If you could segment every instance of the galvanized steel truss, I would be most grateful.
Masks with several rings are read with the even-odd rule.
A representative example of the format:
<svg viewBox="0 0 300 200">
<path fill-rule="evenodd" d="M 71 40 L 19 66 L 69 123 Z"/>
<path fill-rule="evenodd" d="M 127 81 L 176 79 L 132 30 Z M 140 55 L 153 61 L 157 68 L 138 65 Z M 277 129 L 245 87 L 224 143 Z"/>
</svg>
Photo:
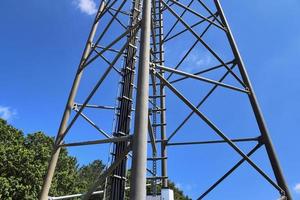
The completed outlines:
<svg viewBox="0 0 300 200">
<path fill-rule="evenodd" d="M 146 179 L 152 183 L 151 191 L 153 195 L 158 194 L 157 185 L 162 183 L 162 187 L 168 187 L 167 158 L 167 147 L 187 145 L 215 144 L 226 143 L 242 158 L 212 185 L 197 198 L 202 199 L 245 162 L 255 169 L 260 175 L 278 191 L 282 199 L 292 199 L 283 175 L 261 111 L 244 65 L 219 0 L 210 1 L 198 0 L 183 1 L 169 0 L 142 0 L 125 0 L 121 1 L 113 0 L 103 0 L 99 7 L 78 68 L 55 142 L 51 159 L 40 197 L 41 200 L 48 199 L 49 190 L 54 173 L 60 149 L 66 147 L 112 143 L 114 147 L 112 154 L 112 162 L 85 194 L 81 195 L 83 199 L 88 199 L 104 182 L 107 186 L 104 199 L 125 199 L 127 160 L 129 155 L 132 159 L 130 199 L 137 200 L 145 199 L 146 193 Z M 211 120 L 199 109 L 219 87 L 248 96 L 260 133 L 258 136 L 243 138 L 230 138 Z M 219 140 L 175 142 L 172 140 L 192 117 L 193 115 L 197 116 L 222 139 Z M 91 100 L 109 74 L 114 72 L 120 76 L 119 95 L 116 106 L 91 105 Z M 75 99 L 82 74 L 95 60 L 102 60 L 107 66 L 89 94 L 82 103 L 76 103 Z M 191 110 L 173 132 L 167 132 L 167 119 L 166 90 L 170 91 Z M 105 138 L 91 141 L 64 143 L 64 138 L 80 116 Z M 197 44 L 203 46 L 218 63 L 213 66 L 208 66 L 201 70 L 192 73 L 184 69 L 183 65 L 191 55 Z M 175 85 L 188 80 L 197 80 L 212 86 L 199 102 L 194 105 Z M 189 39 L 194 39 L 192 44 L 181 56 L 178 62 L 173 66 L 166 66 L 166 62 L 169 58 L 165 54 L 165 45 L 173 41 L 180 40 L 182 35 L 190 34 Z M 110 110 L 115 111 L 116 119 L 114 130 L 111 134 L 104 130 L 83 112 L 87 108 L 98 110 Z M 228 43 L 233 58 L 225 60 L 204 38 L 212 28 L 221 32 Z M 257 165 L 250 157 L 264 145 L 276 180 L 274 180 Z M 104 39 L 111 29 L 115 29 L 112 24 L 117 24 L 119 28 L 117 32 L 123 30 L 107 44 Z M 257 142 L 250 152 L 245 153 L 236 143 Z M 217 79 L 205 77 L 205 74 L 217 71 L 224 68 L 225 73 Z M 224 83 L 224 80 L 230 76 L 237 84 Z M 151 147 L 151 156 L 147 158 L 147 142 Z M 131 124 L 134 115 L 134 134 L 131 134 Z M 118 62 L 123 58 L 123 66 L 119 69 Z M 152 162 L 151 169 L 147 168 L 147 161 Z M 163 20 L 171 16 L 175 21 Z M 106 57 L 104 53 L 110 53 L 114 56 Z M 137 82 L 135 87 L 135 75 L 137 71 Z M 169 23 L 168 28 L 164 27 L 165 22 Z M 72 110 L 76 113 L 70 118 Z M 103 20 L 105 25 L 98 26 Z M 136 98 L 132 97 L 136 89 Z M 138 70 L 135 69 L 138 60 Z M 151 176 L 146 178 L 146 172 Z M 160 166 L 161 172 L 157 171 Z M 204 10 L 207 15 L 203 14 Z"/>
</svg>

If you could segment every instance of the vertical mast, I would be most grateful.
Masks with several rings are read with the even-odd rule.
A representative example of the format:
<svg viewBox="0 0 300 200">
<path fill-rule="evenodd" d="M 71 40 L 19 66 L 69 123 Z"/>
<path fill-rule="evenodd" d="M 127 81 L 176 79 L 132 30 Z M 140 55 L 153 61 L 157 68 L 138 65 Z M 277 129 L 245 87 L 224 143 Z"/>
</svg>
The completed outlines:
<svg viewBox="0 0 300 200">
<path fill-rule="evenodd" d="M 147 171 L 154 176 L 148 178 L 152 183 L 152 193 L 154 197 L 159 193 L 157 185 L 161 179 L 161 188 L 168 188 L 167 153 L 167 147 L 191 145 L 209 145 L 226 144 L 241 157 L 233 166 L 202 193 L 198 199 L 203 199 L 244 163 L 248 163 L 265 181 L 274 187 L 284 200 L 292 198 L 282 172 L 261 111 L 240 54 L 221 6 L 219 0 L 211 0 L 210 4 L 202 0 L 192 0 L 188 3 L 176 0 L 142 0 L 120 0 L 103 0 L 96 16 L 80 62 L 66 106 L 53 149 L 52 155 L 39 199 L 47 200 L 51 182 L 58 159 L 61 147 L 69 147 L 113 143 L 112 162 L 96 178 L 87 191 L 78 195 L 87 200 L 107 181 L 107 187 L 105 192 L 97 191 L 97 193 L 105 193 L 103 198 L 111 200 L 124 200 L 128 198 L 125 193 L 127 166 L 127 157 L 132 150 L 130 194 L 130 200 L 146 200 Z M 236 92 L 249 98 L 260 133 L 247 138 L 240 133 L 233 134 L 208 117 L 202 110 L 209 98 L 219 89 L 226 91 Z M 74 102 L 82 74 L 86 67 L 97 60 L 107 67 L 82 104 Z M 117 101 L 111 97 L 116 106 L 96 105 L 88 103 L 113 69 L 119 76 L 114 81 L 119 84 L 119 92 Z M 220 138 L 216 140 L 204 140 L 180 141 L 182 138 L 172 139 L 177 134 L 190 134 L 180 132 L 193 115 L 207 125 L 211 132 Z M 92 141 L 84 141 L 68 143 L 64 138 L 80 116 L 99 132 L 103 136 Z M 85 108 L 98 110 L 93 114 L 102 109 L 108 109 L 116 112 L 114 128 L 107 132 L 102 129 L 82 112 Z M 177 115 L 187 115 L 179 124 L 170 120 L 168 125 L 176 126 L 173 132 L 166 134 L 167 125 L 166 120 L 166 89 L 169 94 L 181 101 L 190 111 L 186 114 L 184 109 L 178 113 L 179 104 L 168 104 L 168 113 L 173 107 Z M 267 152 L 276 180 L 269 176 L 251 157 L 263 145 Z M 194 62 L 193 53 L 197 54 L 196 59 L 200 61 L 206 52 L 215 61 L 206 65 L 199 61 L 201 69 L 187 70 L 196 63 L 186 62 L 190 57 Z M 204 83 L 199 90 L 186 87 L 179 87 L 185 85 L 185 80 L 192 80 Z M 208 43 L 205 37 L 211 31 L 216 31 L 213 35 L 218 42 Z M 135 101 L 134 118 L 134 134 L 130 136 L 133 105 Z M 180 90 L 185 90 L 195 97 L 200 98 L 197 104 Z M 255 147 L 249 144 L 251 150 L 246 152 L 239 143 L 255 143 Z M 148 158 L 147 146 L 152 144 L 152 158 Z M 138 62 L 137 86 L 134 88 L 137 58 Z M 192 52 L 200 44 L 203 52 Z M 181 48 L 175 49 L 179 41 L 185 41 Z M 165 49 L 172 53 L 171 57 L 165 58 Z M 107 26 L 98 26 L 99 20 L 104 17 L 103 23 Z M 152 163 L 152 170 L 147 168 L 147 159 Z M 224 52 L 218 52 L 219 45 L 224 45 Z M 223 107 L 223 100 L 218 96 L 220 103 L 219 108 Z M 217 37 L 222 36 L 216 33 L 222 33 L 224 44 Z M 70 119 L 72 108 L 77 113 Z M 240 117 L 231 123 L 240 123 Z M 247 116 L 242 110 L 239 117 Z M 195 122 L 192 128 L 196 128 L 199 124 Z M 227 76 L 235 81 L 226 81 Z M 140 40 L 137 35 L 141 27 Z M 191 46 L 189 39 L 195 40 Z M 167 21 L 165 28 L 163 18 Z M 168 67 L 164 65 L 167 58 Z M 217 100 L 213 106 L 218 107 Z M 120 60 L 124 61 L 120 68 Z M 138 91 L 134 97 L 134 89 Z M 211 72 L 211 77 L 205 74 Z M 191 162 L 191 168 L 196 164 Z M 109 44 L 104 45 L 112 38 Z M 121 4 L 116 8 L 117 3 Z"/>
<path fill-rule="evenodd" d="M 146 199 L 146 176 L 147 154 L 147 143 L 148 121 L 148 107 L 149 85 L 150 46 L 151 17 L 151 1 L 147 0 L 143 0 L 143 7 L 141 27 L 141 38 L 139 59 L 138 74 L 137 86 L 135 120 L 134 125 L 133 148 L 132 172 L 130 192 L 131 196 L 130 197 L 131 200 L 142 200 Z"/>
</svg>

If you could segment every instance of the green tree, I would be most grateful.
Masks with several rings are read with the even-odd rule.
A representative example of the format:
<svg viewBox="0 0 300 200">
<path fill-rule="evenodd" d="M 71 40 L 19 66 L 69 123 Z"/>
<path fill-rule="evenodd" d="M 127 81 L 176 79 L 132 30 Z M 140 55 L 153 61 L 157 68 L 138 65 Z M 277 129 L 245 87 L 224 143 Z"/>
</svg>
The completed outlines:
<svg viewBox="0 0 300 200">
<path fill-rule="evenodd" d="M 168 185 L 170 189 L 172 189 L 174 193 L 174 199 L 177 200 L 191 200 L 188 196 L 184 195 L 183 191 L 176 187 L 176 185 L 171 181 L 169 181 Z"/>
<path fill-rule="evenodd" d="M 41 132 L 26 135 L 21 131 L 6 123 L 6 121 L 0 118 L 0 199 L 9 200 L 30 200 L 37 199 L 42 186 L 43 178 L 46 172 L 53 145 L 54 139 Z M 66 149 L 62 148 L 57 165 L 55 174 L 52 183 L 49 196 L 60 196 L 69 194 L 84 193 L 95 180 L 95 179 L 103 170 L 105 166 L 100 160 L 96 160 L 89 164 L 79 167 L 76 158 L 69 155 Z M 176 188 L 174 184 L 170 182 L 170 188 L 174 190 L 175 198 L 177 200 L 188 200 L 189 198 L 184 196 L 183 192 Z M 92 200 L 96 200 L 98 196 L 93 196 Z"/>
<path fill-rule="evenodd" d="M 91 163 L 87 165 L 82 166 L 78 171 L 78 177 L 79 181 L 77 182 L 81 185 L 79 187 L 81 188 L 82 192 L 83 193 L 87 191 L 90 185 L 94 183 L 101 172 L 104 170 L 105 166 L 101 160 L 96 160 Z M 102 195 L 102 194 L 100 195 L 94 195 L 89 199 L 93 200 L 97 200 L 101 199 Z M 102 186 L 97 189 L 98 190 L 102 190 L 105 188 Z"/>
<path fill-rule="evenodd" d="M 0 199 L 14 200 L 19 199 L 37 199 L 48 164 L 48 162 L 51 152 L 53 141 L 53 139 L 40 132 L 30 134 L 25 137 L 22 131 L 18 130 L 7 124 L 5 120 L 0 119 L 0 195 Z M 62 148 L 58 163 L 56 173 L 53 179 L 53 183 L 50 191 L 50 195 L 62 195 L 68 193 L 76 193 L 80 192 L 80 188 L 76 186 L 77 172 L 77 162 L 75 158 L 68 155 L 66 150 Z"/>
</svg>

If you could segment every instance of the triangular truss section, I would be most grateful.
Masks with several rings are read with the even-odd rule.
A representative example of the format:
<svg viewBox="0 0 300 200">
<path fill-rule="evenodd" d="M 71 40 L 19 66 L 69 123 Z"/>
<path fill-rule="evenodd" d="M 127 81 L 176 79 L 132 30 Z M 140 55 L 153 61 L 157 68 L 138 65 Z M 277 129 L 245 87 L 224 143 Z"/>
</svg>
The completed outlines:
<svg viewBox="0 0 300 200">
<path fill-rule="evenodd" d="M 167 149 L 181 146 L 226 144 L 235 155 L 239 156 L 239 160 L 211 185 L 199 195 L 198 199 L 205 199 L 218 186 L 243 164 L 246 163 L 270 185 L 279 194 L 281 199 L 292 199 L 282 172 L 261 111 L 243 62 L 219 0 L 142 0 L 102 0 L 92 26 L 71 90 L 57 136 L 52 156 L 39 200 L 47 200 L 49 190 L 59 154 L 61 148 L 79 146 L 103 144 L 113 144 L 109 155 L 110 162 L 86 193 L 78 195 L 87 200 L 94 194 L 102 194 L 103 199 L 118 200 L 128 199 L 139 200 L 146 198 L 146 184 L 148 188 L 148 195 L 156 196 L 160 194 L 160 188 L 168 188 L 169 180 L 168 168 L 173 168 L 168 163 Z M 66 136 L 72 137 L 72 128 L 80 119 L 99 133 L 94 140 L 68 142 Z M 223 114 L 229 116 L 227 111 L 219 111 L 228 106 L 239 113 L 240 126 L 225 126 L 219 116 Z M 269 175 L 252 157 L 254 153 L 263 147 L 266 153 L 261 159 L 270 161 L 269 169 L 274 173 Z M 201 123 L 202 135 L 213 135 L 216 139 L 201 140 L 191 139 L 191 134 L 183 131 L 184 127 L 189 131 L 197 130 Z M 252 120 L 254 125 L 243 128 L 243 122 Z M 110 112 L 109 117 L 98 118 L 103 111 Z M 80 81 L 86 74 L 89 85 L 89 90 L 86 83 Z M 117 97 L 108 98 L 111 91 L 117 92 Z M 243 107 L 247 107 L 252 113 L 247 115 Z M 197 159 L 197 152 L 188 153 Z M 246 151 L 241 144 L 249 144 Z M 251 135 L 246 137 L 244 133 L 250 131 Z M 104 91 L 105 95 L 99 93 L 100 89 Z M 208 105 L 213 98 L 213 105 Z M 109 131 L 108 124 L 113 125 Z M 129 186 L 128 177 L 131 181 Z"/>
</svg>

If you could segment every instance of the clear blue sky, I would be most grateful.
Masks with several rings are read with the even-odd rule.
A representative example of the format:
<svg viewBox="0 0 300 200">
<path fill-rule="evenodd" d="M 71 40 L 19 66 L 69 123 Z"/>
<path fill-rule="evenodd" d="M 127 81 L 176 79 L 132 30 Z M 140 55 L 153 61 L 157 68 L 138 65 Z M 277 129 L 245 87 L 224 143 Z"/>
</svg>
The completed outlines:
<svg viewBox="0 0 300 200">
<path fill-rule="evenodd" d="M 12 124 L 26 133 L 30 133 L 41 130 L 53 137 L 56 133 L 58 126 L 76 68 L 93 18 L 93 5 L 86 4 L 80 9 L 76 0 L 43 1 L 37 0 L 22 1 L 14 0 L 3 0 L 0 7 L 0 70 L 0 116 L 7 119 Z M 244 60 L 264 114 L 287 180 L 295 200 L 300 199 L 300 184 L 296 190 L 296 185 L 300 183 L 300 136 L 299 132 L 300 114 L 300 70 L 299 66 L 300 44 L 300 2 L 296 0 L 278 0 L 226 1 L 222 0 L 224 9 Z M 189 195 L 195 198 L 221 174 L 216 174 L 212 171 L 218 167 L 228 169 L 239 157 L 234 157 L 229 149 L 215 148 L 206 148 L 204 153 L 202 147 L 170 149 L 170 178 Z M 277 199 L 276 193 L 247 165 L 243 165 L 235 174 L 221 185 L 208 199 Z M 88 150 L 79 151 L 71 148 L 71 154 L 77 156 L 80 163 L 88 163 L 94 158 Z M 229 124 L 229 120 L 235 120 L 239 117 L 233 113 L 229 113 L 230 117 L 217 119 L 219 124 Z M 269 163 L 258 161 L 266 156 L 262 153 L 255 159 L 268 173 Z M 100 119 L 105 128 L 111 127 L 111 120 Z M 178 120 L 174 113 L 168 118 L 174 121 Z M 200 64 L 209 62 L 209 57 L 202 60 Z M 86 138 L 78 133 L 76 137 L 82 140 Z M 190 62 L 196 62 L 198 58 L 191 58 Z M 193 156 L 188 153 L 190 149 L 195 152 Z M 192 91 L 186 91 L 187 95 L 191 95 Z M 193 139 L 182 135 L 183 139 Z M 208 116 L 215 113 L 207 111 Z M 248 121 L 240 123 L 248 125 Z M 225 130 L 231 128 L 224 125 Z M 197 130 L 187 128 L 186 131 Z"/>
</svg>

